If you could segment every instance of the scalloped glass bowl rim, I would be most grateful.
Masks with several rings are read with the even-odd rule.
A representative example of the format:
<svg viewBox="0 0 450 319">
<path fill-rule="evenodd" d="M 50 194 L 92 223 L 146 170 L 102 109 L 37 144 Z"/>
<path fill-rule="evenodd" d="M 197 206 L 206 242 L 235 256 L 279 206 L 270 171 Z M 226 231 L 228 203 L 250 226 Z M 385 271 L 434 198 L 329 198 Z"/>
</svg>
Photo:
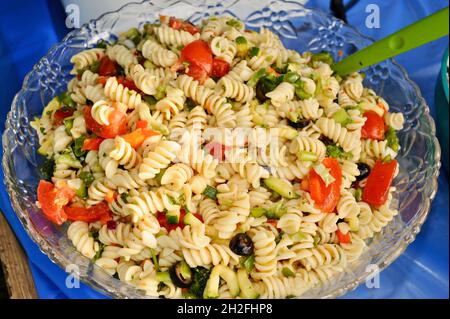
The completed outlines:
<svg viewBox="0 0 450 319">
<path fill-rule="evenodd" d="M 10 125 L 12 114 L 12 110 L 16 108 L 17 99 L 19 95 L 25 91 L 25 85 L 33 73 L 37 71 L 39 63 L 59 46 L 65 42 L 72 36 L 80 32 L 86 24 L 79 29 L 74 30 L 68 33 L 61 42 L 54 45 L 48 52 L 46 56 L 36 63 L 31 71 L 26 75 L 21 89 L 15 96 L 12 103 L 11 109 L 8 113 L 5 130 L 3 134 L 2 141 L 4 149 L 2 164 L 5 175 L 5 181 L 7 188 L 14 210 L 26 231 L 43 253 L 47 255 L 49 259 L 64 270 L 68 261 L 60 256 L 56 255 L 52 252 L 52 247 L 40 233 L 35 230 L 26 212 L 19 208 L 16 203 L 16 195 L 13 190 L 10 180 L 6 177 L 11 175 L 9 169 L 8 164 L 9 152 L 5 152 L 5 141 L 8 132 L 12 129 Z M 437 190 L 437 178 L 439 174 L 440 162 L 440 147 L 436 137 L 434 140 L 436 166 L 432 176 L 432 191 L 426 196 L 427 202 L 427 207 L 414 217 L 417 223 L 411 223 L 402 233 L 408 234 L 407 229 L 411 236 L 403 236 L 396 243 L 395 247 L 390 256 L 379 265 L 380 271 L 387 267 L 400 255 L 415 238 L 426 219 L 430 210 L 431 202 L 434 198 Z M 431 128 L 431 133 L 435 138 L 436 132 L 434 121 L 429 114 L 429 108 L 424 100 L 418 87 L 410 78 L 403 67 L 393 60 L 391 60 L 392 64 L 400 70 L 405 80 L 411 84 L 420 102 L 420 107 L 424 108 L 424 112 L 422 116 L 426 117 Z M 90 277 L 81 275 L 81 280 L 93 288 L 103 293 L 112 297 L 143 297 L 140 293 L 132 294 L 132 296 L 125 294 L 119 290 L 115 292 L 113 287 L 108 283 L 94 281 Z M 317 297 L 324 298 L 332 298 L 340 296 L 354 289 L 366 279 L 368 275 L 361 275 L 351 282 L 322 294 Z M 96 19 L 91 20 L 89 23 L 96 22 L 102 20 L 107 16 L 116 13 L 125 9 L 125 8 L 143 4 L 148 1 L 143 1 L 139 3 L 135 2 L 126 4 L 117 10 L 106 12 Z M 310 9 L 304 7 L 299 4 L 299 6 L 304 8 L 305 12 L 313 12 L 319 15 L 341 22 L 319 9 Z M 346 25 L 356 34 L 363 39 L 373 42 L 373 39 L 362 34 L 356 28 Z M 127 284 L 120 282 L 120 286 Z M 137 292 L 137 289 L 131 289 Z M 118 280 L 111 277 L 114 280 Z"/>
</svg>

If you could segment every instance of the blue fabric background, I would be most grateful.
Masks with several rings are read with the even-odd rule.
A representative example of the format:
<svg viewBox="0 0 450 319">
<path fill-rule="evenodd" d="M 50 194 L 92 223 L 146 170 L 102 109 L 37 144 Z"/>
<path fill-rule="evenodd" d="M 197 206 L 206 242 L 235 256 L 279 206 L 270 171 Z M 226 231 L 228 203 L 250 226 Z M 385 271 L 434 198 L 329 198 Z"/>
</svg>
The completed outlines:
<svg viewBox="0 0 450 319">
<path fill-rule="evenodd" d="M 361 286 L 342 298 L 449 298 L 449 292 L 449 246 L 449 225 L 448 221 L 449 201 L 448 180 L 446 174 L 442 173 L 439 179 L 439 190 L 429 216 L 418 237 L 394 263 L 381 273 L 379 289 L 371 289 Z M 0 1 L 0 73 L 4 79 L 0 87 L 0 131 L 4 130 L 4 122 L 14 94 L 18 91 L 25 75 L 53 44 L 60 40 L 67 31 L 64 26 L 64 11 L 57 0 L 24 0 L 22 1 Z M 364 34 L 379 39 L 448 5 L 448 2 L 439 0 L 362 0 L 348 12 L 348 22 L 356 27 Z M 0 189 L 0 206 L 28 255 L 38 294 L 41 298 L 106 298 L 101 294 L 82 283 L 80 289 L 66 289 L 65 284 L 66 273 L 50 261 L 27 235 L 11 208 L 8 196 L 2 183 Z M 411 77 L 420 87 L 423 94 L 434 115 L 434 88 L 439 70 L 441 57 L 448 44 L 448 39 L 441 39 L 432 43 L 397 57 L 397 61 L 405 67 Z M 378 4 L 381 11 L 381 29 L 366 29 L 364 22 L 366 17 L 365 8 L 370 3 Z M 307 5 L 328 11 L 329 0 L 310 0 Z M 0 170 L 0 179 L 4 173 Z"/>
</svg>

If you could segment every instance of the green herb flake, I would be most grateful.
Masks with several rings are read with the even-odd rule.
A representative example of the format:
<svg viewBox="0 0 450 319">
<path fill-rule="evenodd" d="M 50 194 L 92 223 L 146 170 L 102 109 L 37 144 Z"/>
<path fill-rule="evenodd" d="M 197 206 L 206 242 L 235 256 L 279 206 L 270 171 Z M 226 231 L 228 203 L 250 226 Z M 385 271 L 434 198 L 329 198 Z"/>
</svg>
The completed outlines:
<svg viewBox="0 0 450 319">
<path fill-rule="evenodd" d="M 92 184 L 95 179 L 93 175 L 90 172 L 84 171 L 79 174 L 79 178 L 83 181 L 86 186 L 87 187 L 88 187 Z"/>
<path fill-rule="evenodd" d="M 255 257 L 253 254 L 245 258 L 241 259 L 241 261 L 240 263 L 243 268 L 248 272 L 246 273 L 250 273 L 253 269 L 254 267 Z"/>
<path fill-rule="evenodd" d="M 80 136 L 79 138 L 75 139 L 73 144 L 72 147 L 73 153 L 78 159 L 86 154 L 86 151 L 82 150 L 83 144 L 84 144 L 85 136 Z"/>
<path fill-rule="evenodd" d="M 259 55 L 260 51 L 261 50 L 257 47 L 253 47 L 249 50 L 249 54 L 250 58 L 254 57 Z"/>
<path fill-rule="evenodd" d="M 361 201 L 362 197 L 362 193 L 363 193 L 361 188 L 357 188 L 355 192 L 354 196 L 356 200 L 357 201 Z"/>
<path fill-rule="evenodd" d="M 217 193 L 218 193 L 217 189 L 211 186 L 207 185 L 204 191 L 203 192 L 204 195 L 209 198 L 215 200 L 217 199 Z"/>
<path fill-rule="evenodd" d="M 397 152 L 399 149 L 399 140 L 395 131 L 392 127 L 389 127 L 385 134 L 385 138 L 387 141 L 387 146 L 391 148 L 393 151 Z"/>
<path fill-rule="evenodd" d="M 231 19 L 227 21 L 226 24 L 237 29 L 241 29 L 243 28 L 243 24 L 239 21 L 235 19 Z"/>
</svg>

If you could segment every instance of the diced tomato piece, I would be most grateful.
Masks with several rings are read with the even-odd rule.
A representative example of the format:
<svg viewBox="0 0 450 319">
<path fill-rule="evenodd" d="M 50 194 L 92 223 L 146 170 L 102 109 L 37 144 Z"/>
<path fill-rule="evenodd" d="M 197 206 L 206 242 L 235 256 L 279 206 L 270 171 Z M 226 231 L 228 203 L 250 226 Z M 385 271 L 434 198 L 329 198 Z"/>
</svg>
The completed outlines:
<svg viewBox="0 0 450 319">
<path fill-rule="evenodd" d="M 97 79 L 97 83 L 104 85 L 105 85 L 109 77 L 107 76 L 99 76 Z"/>
<path fill-rule="evenodd" d="M 162 227 L 166 228 L 169 232 L 179 227 L 183 229 L 185 225 L 183 221 L 186 214 L 185 210 L 181 208 L 180 213 L 179 222 L 176 224 L 174 224 L 168 223 L 166 216 L 164 212 L 158 212 L 157 215 L 157 219 L 161 227 Z"/>
<path fill-rule="evenodd" d="M 316 206 L 322 211 L 326 213 L 333 212 L 340 198 L 340 191 L 342 180 L 342 172 L 338 162 L 335 158 L 325 158 L 322 162 L 323 165 L 330 170 L 330 173 L 334 178 L 336 180 L 327 186 L 320 176 L 316 173 L 314 169 L 311 169 L 309 175 L 309 185 L 311 197 L 314 201 Z"/>
<path fill-rule="evenodd" d="M 161 24 L 165 24 L 167 21 L 167 16 L 163 15 L 159 15 L 159 19 L 161 23 Z"/>
<path fill-rule="evenodd" d="M 106 193 L 105 197 L 105 201 L 108 203 L 112 203 L 117 198 L 118 194 L 114 191 L 110 191 Z"/>
<path fill-rule="evenodd" d="M 172 16 L 169 19 L 169 27 L 173 28 L 174 29 L 178 30 L 180 29 L 182 24 L 182 20 L 176 18 Z"/>
<path fill-rule="evenodd" d="M 267 219 L 267 220 L 266 222 L 270 224 L 274 227 L 278 229 L 280 228 L 277 227 L 278 221 L 279 220 L 273 219 Z"/>
<path fill-rule="evenodd" d="M 67 219 L 71 221 L 83 221 L 89 223 L 99 221 L 103 224 L 107 223 L 108 221 L 112 219 L 112 213 L 108 206 L 106 202 L 102 202 L 98 204 L 90 207 L 86 207 L 66 206 L 64 210 L 67 216 Z"/>
<path fill-rule="evenodd" d="M 64 207 L 70 202 L 75 195 L 74 190 L 67 186 L 57 187 L 53 184 L 44 180 L 41 180 L 38 186 L 37 193 L 38 201 L 43 212 L 46 217 L 51 221 L 59 225 L 63 223 L 68 219 L 64 211 Z"/>
<path fill-rule="evenodd" d="M 201 214 L 197 213 L 192 213 L 195 217 L 199 219 L 202 223 L 204 222 L 202 217 Z"/>
<path fill-rule="evenodd" d="M 146 120 L 139 120 L 138 122 L 137 120 L 136 127 L 136 128 L 140 128 L 144 129 L 147 128 L 148 124 Z"/>
<path fill-rule="evenodd" d="M 383 140 L 385 135 L 385 124 L 383 118 L 373 111 L 366 111 L 363 115 L 367 120 L 362 128 L 361 133 L 362 138 L 367 139 L 379 140 Z"/>
<path fill-rule="evenodd" d="M 372 205 L 377 206 L 383 205 L 386 201 L 388 197 L 389 192 L 395 173 L 398 164 L 396 160 L 391 160 L 390 162 L 384 163 L 379 159 L 375 164 L 370 173 L 363 191 L 363 195 L 362 200 Z"/>
<path fill-rule="evenodd" d="M 143 143 L 146 138 L 156 135 L 157 135 L 161 134 L 159 132 L 144 128 L 138 128 L 132 132 L 122 136 L 122 138 L 126 141 L 135 149 L 139 148 L 139 146 Z"/>
<path fill-rule="evenodd" d="M 309 180 L 306 176 L 301 182 L 300 187 L 303 191 L 309 192 L 310 191 Z"/>
<path fill-rule="evenodd" d="M 104 139 L 102 138 L 97 137 L 95 138 L 89 138 L 85 139 L 83 143 L 82 150 L 87 151 L 93 150 L 97 151 L 98 150 L 100 145 Z"/>
<path fill-rule="evenodd" d="M 118 67 L 117 63 L 109 58 L 106 54 L 105 56 L 104 55 L 100 60 L 99 68 L 97 73 L 101 76 L 112 76 L 116 75 Z"/>
<path fill-rule="evenodd" d="M 191 68 L 194 65 L 200 67 L 204 69 L 208 75 L 212 72 L 213 57 L 212 52 L 207 42 L 202 40 L 195 40 L 184 47 L 181 51 L 181 57 L 182 61 L 185 61 L 189 63 Z"/>
<path fill-rule="evenodd" d="M 125 134 L 127 131 L 127 121 L 126 114 L 116 108 L 110 115 L 108 119 L 111 124 L 103 126 L 99 124 L 92 118 L 91 111 L 91 107 L 87 106 L 84 109 L 84 116 L 87 128 L 94 133 L 99 136 L 105 138 L 114 138 L 115 136 Z"/>
<path fill-rule="evenodd" d="M 141 92 L 134 82 L 133 80 L 122 77 L 118 77 L 117 79 L 118 83 L 124 85 L 122 86 L 129 88 L 127 89 L 133 90 L 139 93 Z"/>
<path fill-rule="evenodd" d="M 192 65 L 187 68 L 186 74 L 192 77 L 196 80 L 199 81 L 200 84 L 202 84 L 209 78 L 208 74 L 202 67 L 194 65 Z"/>
<path fill-rule="evenodd" d="M 62 124 L 64 119 L 73 115 L 74 111 L 74 109 L 68 108 L 67 110 L 59 109 L 56 111 L 55 112 L 53 117 L 54 119 L 54 124 L 59 126 L 60 125 Z"/>
<path fill-rule="evenodd" d="M 222 77 L 229 73 L 230 69 L 230 64 L 222 59 L 214 58 L 213 61 L 212 73 L 211 75 L 218 78 Z"/>
<path fill-rule="evenodd" d="M 276 76 L 279 76 L 279 74 L 276 70 L 271 67 L 268 67 L 267 70 L 267 72 Z"/>
<path fill-rule="evenodd" d="M 186 21 L 181 20 L 174 17 L 170 17 L 169 22 L 169 27 L 170 27 L 177 30 L 182 30 L 188 32 L 193 35 L 200 32 L 200 29 L 192 24 Z"/>
<path fill-rule="evenodd" d="M 344 234 L 338 229 L 337 228 L 336 234 L 338 238 L 340 244 L 346 244 L 351 243 L 351 237 L 350 232 L 348 232 L 345 234 Z"/>
</svg>

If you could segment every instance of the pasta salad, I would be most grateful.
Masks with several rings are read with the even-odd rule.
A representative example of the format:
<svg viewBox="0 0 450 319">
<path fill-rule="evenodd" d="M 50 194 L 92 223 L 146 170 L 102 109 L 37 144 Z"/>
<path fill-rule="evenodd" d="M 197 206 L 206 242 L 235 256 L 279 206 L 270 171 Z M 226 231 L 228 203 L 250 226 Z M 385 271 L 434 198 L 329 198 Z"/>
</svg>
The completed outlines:
<svg viewBox="0 0 450 319">
<path fill-rule="evenodd" d="M 301 296 L 307 290 L 328 281 L 357 261 L 366 249 L 366 241 L 388 224 L 398 212 L 393 205 L 393 180 L 398 173 L 397 153 L 400 147 L 396 132 L 403 128 L 404 119 L 401 113 L 390 112 L 388 102 L 363 85 L 364 74 L 355 73 L 345 77 L 333 74 L 333 57 L 328 53 L 299 52 L 285 48 L 277 35 L 264 27 L 258 32 L 246 29 L 243 23 L 231 17 L 210 17 L 198 26 L 174 17 L 161 16 L 160 23 L 145 25 L 142 30 L 133 28 L 121 34 L 114 43 L 99 42 L 95 47 L 79 52 L 71 58 L 73 79 L 68 83 L 67 91 L 55 97 L 32 123 L 40 143 L 39 153 L 46 157 L 37 191 L 37 203 L 46 217 L 58 225 L 68 223 L 67 234 L 76 249 L 106 272 L 154 297 L 178 298 L 285 298 Z"/>
</svg>

